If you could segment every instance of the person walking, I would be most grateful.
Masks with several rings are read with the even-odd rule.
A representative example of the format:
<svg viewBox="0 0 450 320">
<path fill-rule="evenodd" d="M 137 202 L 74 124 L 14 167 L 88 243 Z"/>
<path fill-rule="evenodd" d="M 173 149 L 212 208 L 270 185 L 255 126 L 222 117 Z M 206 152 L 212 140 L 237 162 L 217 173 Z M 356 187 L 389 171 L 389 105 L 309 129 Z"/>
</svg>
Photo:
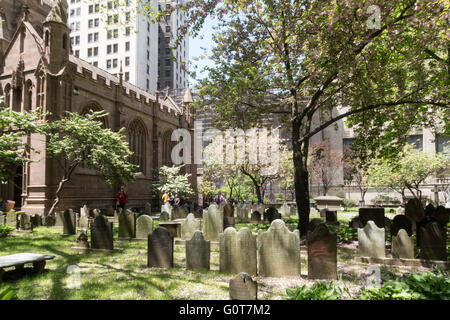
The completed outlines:
<svg viewBox="0 0 450 320">
<path fill-rule="evenodd" d="M 169 196 L 168 192 L 166 191 L 165 191 L 162 197 L 163 203 L 164 204 L 166 204 L 168 202 Z"/>
<path fill-rule="evenodd" d="M 125 192 L 125 190 L 124 186 L 121 186 L 119 191 L 116 196 L 116 204 L 117 208 L 120 207 L 123 209 L 121 210 L 125 210 L 125 205 L 127 202 L 128 196 Z"/>
</svg>

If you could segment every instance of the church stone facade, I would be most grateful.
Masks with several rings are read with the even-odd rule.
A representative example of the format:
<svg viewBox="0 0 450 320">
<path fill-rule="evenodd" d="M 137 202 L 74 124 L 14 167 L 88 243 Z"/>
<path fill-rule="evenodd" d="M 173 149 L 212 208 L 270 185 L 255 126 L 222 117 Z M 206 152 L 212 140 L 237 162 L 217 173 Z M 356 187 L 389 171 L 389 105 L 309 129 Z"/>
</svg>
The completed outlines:
<svg viewBox="0 0 450 320">
<path fill-rule="evenodd" d="M 139 176 L 134 184 L 126 186 L 130 207 L 143 207 L 146 202 L 158 203 L 159 199 L 151 194 L 150 185 L 157 177 L 158 168 L 164 165 L 171 165 L 170 153 L 174 144 L 171 140 L 172 131 L 178 128 L 193 130 L 193 121 L 190 116 L 188 103 L 179 105 L 170 98 L 151 94 L 124 81 L 121 73 L 113 75 L 71 55 L 69 36 L 70 30 L 67 24 L 66 7 L 58 1 L 48 9 L 48 13 L 39 26 L 36 22 L 36 17 L 42 17 L 39 12 L 24 6 L 16 29 L 8 38 L 3 35 L 0 65 L 0 95 L 4 96 L 4 106 L 16 111 L 26 112 L 40 108 L 51 113 L 53 118 L 61 116 L 67 111 L 83 114 L 92 110 L 96 111 L 105 110 L 109 114 L 102 125 L 116 132 L 124 126 L 130 147 L 134 154 L 130 161 L 139 166 L 139 171 L 144 174 Z M 31 151 L 30 156 L 35 161 L 14 169 L 22 176 L 7 185 L 0 185 L 0 194 L 5 199 L 16 200 L 16 206 L 29 213 L 46 214 L 53 203 L 56 189 L 61 177 L 61 171 L 56 160 L 46 157 L 46 138 L 40 135 L 31 135 L 25 138 L 37 152 Z M 71 207 L 76 208 L 86 204 L 90 207 L 105 208 L 115 205 L 115 195 L 119 187 L 107 185 L 94 169 L 78 167 L 71 181 L 65 185 L 59 210 Z M 196 190 L 196 169 L 194 165 L 186 165 L 184 171 L 191 174 L 191 182 Z M 2 11 L 7 20 L 13 18 Z M 45 1 L 45 8 L 50 1 Z"/>
</svg>

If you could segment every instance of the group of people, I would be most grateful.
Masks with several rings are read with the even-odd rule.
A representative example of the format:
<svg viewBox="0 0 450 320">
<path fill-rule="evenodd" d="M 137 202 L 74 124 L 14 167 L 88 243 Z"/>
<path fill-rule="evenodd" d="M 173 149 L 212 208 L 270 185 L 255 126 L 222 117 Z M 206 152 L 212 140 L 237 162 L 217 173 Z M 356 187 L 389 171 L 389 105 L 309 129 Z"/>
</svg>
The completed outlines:
<svg viewBox="0 0 450 320">
<path fill-rule="evenodd" d="M 178 206 L 181 204 L 181 200 L 177 193 L 174 195 L 170 192 L 165 191 L 162 197 L 163 203 L 164 204 L 169 203 L 172 207 L 177 206 Z"/>
</svg>

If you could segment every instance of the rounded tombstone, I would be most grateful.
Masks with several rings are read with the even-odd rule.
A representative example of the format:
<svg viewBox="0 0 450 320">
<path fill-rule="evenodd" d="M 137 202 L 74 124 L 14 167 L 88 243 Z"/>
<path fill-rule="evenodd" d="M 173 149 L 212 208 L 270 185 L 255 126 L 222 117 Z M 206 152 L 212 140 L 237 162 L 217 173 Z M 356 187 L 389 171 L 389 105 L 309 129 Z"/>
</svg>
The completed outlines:
<svg viewBox="0 0 450 320">
<path fill-rule="evenodd" d="M 399 230 L 404 229 L 408 234 L 408 236 L 412 236 L 412 222 L 407 216 L 399 214 L 394 217 L 394 218 L 392 222 L 390 232 L 391 232 L 391 236 L 395 236 L 398 234 Z"/>
<path fill-rule="evenodd" d="M 434 213 L 436 209 L 433 205 L 434 204 L 429 203 L 425 208 L 424 212 L 425 216 L 432 216 Z"/>
<path fill-rule="evenodd" d="M 354 219 L 353 217 L 349 223 L 349 227 L 354 229 L 363 228 L 363 224 L 359 217 L 354 217 Z"/>
<path fill-rule="evenodd" d="M 318 226 L 325 223 L 322 219 L 318 218 L 314 218 L 309 222 L 307 231 L 313 232 L 316 228 Z"/>
<path fill-rule="evenodd" d="M 450 209 L 446 208 L 445 207 L 440 205 L 441 206 L 438 206 L 432 215 L 433 217 L 439 221 L 444 225 L 448 225 L 447 224 L 449 221 L 449 215 Z"/>
</svg>

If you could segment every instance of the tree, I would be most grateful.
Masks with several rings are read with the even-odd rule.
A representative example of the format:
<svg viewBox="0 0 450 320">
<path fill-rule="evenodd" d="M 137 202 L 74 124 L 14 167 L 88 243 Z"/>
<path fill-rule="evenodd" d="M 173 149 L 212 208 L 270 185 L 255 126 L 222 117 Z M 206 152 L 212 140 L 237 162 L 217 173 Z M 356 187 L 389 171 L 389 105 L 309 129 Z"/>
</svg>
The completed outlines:
<svg viewBox="0 0 450 320">
<path fill-rule="evenodd" d="M 413 149 L 412 145 L 407 145 L 404 149 L 398 161 L 393 162 L 389 159 L 376 159 L 369 167 L 367 175 L 369 184 L 373 186 L 385 186 L 401 194 L 403 200 L 405 200 L 405 191 L 409 190 L 414 197 L 421 201 L 422 193 L 419 186 L 424 183 L 427 178 L 443 169 L 448 167 L 450 164 L 449 160 L 439 153 L 434 154 L 426 153 L 421 150 Z"/>
<path fill-rule="evenodd" d="M 175 166 L 175 165 L 171 167 L 166 166 L 162 166 L 159 170 L 159 175 L 158 180 L 152 184 L 152 188 L 156 191 L 162 192 L 166 191 L 173 194 L 184 195 L 192 195 L 194 192 L 189 181 L 190 174 L 180 174 L 181 169 L 184 165 Z"/>
<path fill-rule="evenodd" d="M 310 151 L 309 156 L 311 160 L 310 164 L 311 180 L 322 186 L 323 195 L 327 195 L 329 189 L 336 178 L 338 172 L 342 166 L 341 155 L 337 150 L 333 150 L 330 145 L 329 141 L 321 141 L 321 142 L 310 143 Z"/>
<path fill-rule="evenodd" d="M 447 38 L 449 6 L 443 0 L 377 0 L 375 6 L 373 0 L 296 0 L 292 1 L 252 0 L 196 0 L 173 6 L 169 11 L 182 6 L 189 17 L 180 29 L 180 34 L 189 30 L 194 33 L 198 31 L 208 15 L 216 15 L 220 20 L 221 31 L 214 34 L 215 46 L 211 57 L 215 67 L 207 68 L 208 76 L 199 82 L 198 106 L 214 110 L 216 125 L 249 128 L 270 119 L 269 115 L 277 114 L 281 123 L 289 127 L 293 151 L 295 195 L 298 209 L 300 234 L 305 237 L 309 220 L 309 180 L 308 163 L 309 139 L 334 123 L 347 118 L 348 125 L 357 128 L 361 147 L 360 160 L 370 159 L 375 150 L 382 148 L 392 155 L 400 150 L 405 141 L 400 133 L 417 126 L 431 125 L 437 113 L 448 120 L 449 47 Z M 320 118 L 318 126 L 313 120 Z"/>
<path fill-rule="evenodd" d="M 12 180 L 16 173 L 15 167 L 16 168 L 24 163 L 30 162 L 29 153 L 32 148 L 27 142 L 26 138 L 30 133 L 43 133 L 42 120 L 43 114 L 38 110 L 22 113 L 13 111 L 0 106 L 0 182 L 5 183 Z M 3 104 L 3 97 L 0 97 L 0 105 Z"/>
<path fill-rule="evenodd" d="M 66 112 L 63 118 L 53 121 L 48 121 L 45 126 L 45 130 L 47 138 L 47 152 L 48 156 L 56 160 L 60 167 L 62 174 L 56 193 L 54 202 L 49 212 L 50 215 L 55 211 L 60 201 L 62 191 L 65 184 L 70 180 L 75 170 L 81 163 L 96 170 L 108 184 L 117 185 L 130 183 L 135 181 L 135 173 L 138 167 L 127 161 L 132 154 L 129 148 L 123 133 L 124 128 L 116 132 L 109 129 L 102 128 L 101 118 L 107 116 L 106 112 L 102 111 L 100 112 L 92 112 L 82 116 L 76 113 Z"/>
<path fill-rule="evenodd" d="M 281 188 L 285 189 L 284 199 L 286 200 L 287 196 L 286 194 L 288 191 L 293 199 L 295 192 L 294 185 L 294 169 L 292 159 L 292 151 L 287 149 L 286 147 L 283 147 L 280 153 L 279 166 L 279 172 L 277 180 Z"/>
</svg>

